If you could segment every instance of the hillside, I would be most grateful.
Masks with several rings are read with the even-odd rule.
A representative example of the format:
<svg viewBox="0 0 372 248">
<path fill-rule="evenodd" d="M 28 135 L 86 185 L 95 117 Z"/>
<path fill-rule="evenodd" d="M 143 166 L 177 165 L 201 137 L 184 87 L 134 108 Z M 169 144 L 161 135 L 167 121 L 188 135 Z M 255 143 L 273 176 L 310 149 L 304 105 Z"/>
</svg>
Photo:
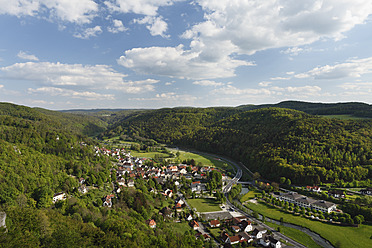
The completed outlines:
<svg viewBox="0 0 372 248">
<path fill-rule="evenodd" d="M 309 114 L 316 115 L 349 115 L 353 116 L 358 117 L 372 118 L 372 106 L 368 104 L 355 102 L 341 103 L 317 103 L 294 101 L 284 101 L 277 104 L 250 105 L 246 105 L 238 106 L 237 109 L 245 111 L 250 110 L 272 107 L 285 108 L 302 111 Z"/>
<path fill-rule="evenodd" d="M 289 178 L 296 184 L 312 184 L 321 182 L 364 180 L 372 175 L 372 120 L 359 121 L 331 119 L 314 116 L 299 111 L 281 108 L 266 108 L 249 111 L 239 111 L 230 108 L 210 109 L 164 109 L 150 112 L 131 117 L 113 130 L 106 132 L 106 135 L 128 134 L 132 136 L 139 136 L 169 144 L 192 147 L 201 150 L 222 154 L 243 162 L 250 168 L 261 173 L 266 178 L 278 181 L 281 176 Z"/>
</svg>

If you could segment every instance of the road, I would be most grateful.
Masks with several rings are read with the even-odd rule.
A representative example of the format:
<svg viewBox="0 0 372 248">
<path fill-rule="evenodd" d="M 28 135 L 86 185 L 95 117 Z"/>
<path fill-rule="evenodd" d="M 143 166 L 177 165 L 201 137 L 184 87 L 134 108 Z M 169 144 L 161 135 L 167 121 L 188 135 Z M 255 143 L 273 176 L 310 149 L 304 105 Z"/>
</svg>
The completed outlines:
<svg viewBox="0 0 372 248">
<path fill-rule="evenodd" d="M 235 177 L 228 182 L 223 189 L 223 192 L 226 199 L 226 203 L 230 208 L 243 215 L 248 217 L 253 220 L 261 226 L 262 226 L 268 230 L 270 230 L 277 235 L 277 236 L 296 247 L 302 248 L 306 248 L 307 247 L 303 245 L 286 236 L 260 221 L 254 218 L 247 213 L 235 207 L 228 199 L 228 192 L 231 190 L 232 186 L 238 182 L 242 176 L 242 171 L 241 166 L 245 168 L 247 170 L 252 174 L 253 174 L 247 167 L 240 162 L 240 165 L 229 159 L 218 156 L 213 154 L 200 152 L 196 151 L 192 150 L 194 151 L 189 151 L 195 153 L 202 155 L 206 155 L 218 158 L 229 163 L 235 167 L 234 172 L 236 168 L 236 173 Z"/>
<path fill-rule="evenodd" d="M 243 215 L 248 217 L 253 220 L 259 225 L 263 227 L 268 230 L 270 230 L 274 233 L 280 238 L 295 246 L 296 247 L 305 248 L 307 247 L 303 245 L 286 236 L 281 233 L 276 231 L 276 230 L 262 222 L 257 219 L 254 218 L 245 212 L 237 208 L 229 201 L 228 197 L 228 193 L 231 189 L 234 184 L 236 184 L 241 177 L 242 175 L 242 171 L 238 166 L 236 176 L 228 182 L 228 183 L 223 190 L 224 195 L 226 199 L 226 204 L 232 209 L 237 212 L 238 212 Z"/>
</svg>

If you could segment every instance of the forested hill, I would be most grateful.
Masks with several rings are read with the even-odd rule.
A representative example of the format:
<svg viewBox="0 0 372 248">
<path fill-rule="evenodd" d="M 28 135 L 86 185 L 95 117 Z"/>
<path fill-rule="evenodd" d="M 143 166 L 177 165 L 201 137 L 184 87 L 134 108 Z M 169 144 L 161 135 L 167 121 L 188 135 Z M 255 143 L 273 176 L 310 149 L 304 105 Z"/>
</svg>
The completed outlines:
<svg viewBox="0 0 372 248">
<path fill-rule="evenodd" d="M 277 104 L 252 105 L 246 105 L 238 106 L 237 109 L 246 111 L 249 110 L 272 107 L 287 108 L 301 111 L 305 112 L 309 114 L 318 115 L 351 115 L 357 117 L 361 117 L 372 118 L 372 106 L 368 104 L 364 103 L 353 102 L 341 103 L 316 103 L 296 101 L 284 101 Z"/>
<path fill-rule="evenodd" d="M 106 135 L 128 134 L 132 136 L 143 137 L 170 144 L 192 147 L 201 150 L 229 156 L 243 162 L 255 171 L 260 172 L 263 177 L 274 180 L 284 177 L 290 178 L 295 184 L 310 184 L 322 182 L 333 182 L 339 180 L 350 181 L 355 180 L 363 180 L 372 176 L 372 120 L 358 121 L 332 119 L 314 116 L 299 111 L 281 108 L 267 108 L 248 111 L 238 111 L 234 108 L 224 108 L 218 109 L 210 108 L 208 109 L 164 109 L 146 113 L 128 119 L 110 131 L 106 132 Z"/>
</svg>

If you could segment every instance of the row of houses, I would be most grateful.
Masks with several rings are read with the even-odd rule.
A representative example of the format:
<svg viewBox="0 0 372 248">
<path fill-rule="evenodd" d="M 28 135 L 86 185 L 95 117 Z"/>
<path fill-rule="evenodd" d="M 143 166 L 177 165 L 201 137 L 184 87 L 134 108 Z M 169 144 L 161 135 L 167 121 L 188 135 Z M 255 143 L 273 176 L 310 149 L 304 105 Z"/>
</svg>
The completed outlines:
<svg viewBox="0 0 372 248">
<path fill-rule="evenodd" d="M 329 213 L 336 210 L 336 204 L 327 201 L 321 200 L 316 200 L 312 198 L 304 196 L 295 192 L 290 192 L 288 193 L 284 193 L 279 196 L 279 200 L 285 201 L 291 203 L 292 203 L 300 207 L 309 208 L 315 210 Z"/>
<path fill-rule="evenodd" d="M 246 242 L 248 243 L 255 242 L 265 247 L 270 247 L 281 248 L 281 241 L 271 234 L 269 235 L 266 229 L 253 225 L 251 221 L 244 216 L 240 217 L 234 217 L 230 219 L 225 222 L 232 232 L 234 234 L 230 236 L 226 229 L 222 231 L 220 237 L 223 243 L 232 245 Z M 211 228 L 216 228 L 221 226 L 220 220 L 212 220 L 208 223 Z"/>
</svg>

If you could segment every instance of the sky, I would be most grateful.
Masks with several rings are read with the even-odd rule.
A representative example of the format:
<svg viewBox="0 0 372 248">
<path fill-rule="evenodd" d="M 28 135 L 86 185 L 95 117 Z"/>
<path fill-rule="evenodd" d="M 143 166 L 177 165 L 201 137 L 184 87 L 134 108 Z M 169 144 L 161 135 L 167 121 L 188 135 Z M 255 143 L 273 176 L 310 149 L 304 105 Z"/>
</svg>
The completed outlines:
<svg viewBox="0 0 372 248">
<path fill-rule="evenodd" d="M 185 106 L 204 107 L 275 103 L 288 100 L 315 102 L 363 102 L 372 104 L 372 0 L 364 0 L 155 0 L 0 0 L 0 101 L 55 110 L 71 109 L 122 108 L 156 108 Z"/>
</svg>

